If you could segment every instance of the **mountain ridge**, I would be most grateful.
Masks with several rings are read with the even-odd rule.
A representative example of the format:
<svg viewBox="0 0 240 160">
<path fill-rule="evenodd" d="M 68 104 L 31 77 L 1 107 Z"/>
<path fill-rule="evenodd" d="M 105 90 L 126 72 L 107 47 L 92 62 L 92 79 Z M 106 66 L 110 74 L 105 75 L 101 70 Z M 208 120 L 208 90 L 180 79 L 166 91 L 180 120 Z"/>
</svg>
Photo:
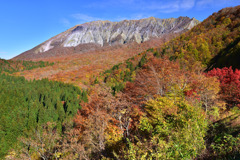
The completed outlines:
<svg viewBox="0 0 240 160">
<path fill-rule="evenodd" d="M 163 19 L 153 17 L 137 20 L 124 20 L 119 22 L 103 21 L 94 21 L 81 24 L 75 26 L 49 39 L 37 46 L 32 49 L 21 54 L 12 59 L 23 59 L 26 55 L 43 53 L 51 50 L 55 48 L 64 47 L 64 48 L 71 47 L 76 47 L 80 45 L 86 45 L 93 44 L 97 46 L 95 47 L 111 46 L 122 44 L 127 44 L 133 42 L 141 43 L 149 40 L 152 38 L 158 38 L 164 35 L 172 33 L 179 33 L 190 29 L 194 26 L 201 22 L 193 18 L 185 17 L 171 18 L 167 19 Z M 89 47 L 89 49 L 95 48 L 93 47 Z"/>
<path fill-rule="evenodd" d="M 169 41 L 166 45 L 159 48 L 159 55 L 168 55 L 173 60 L 177 59 L 181 61 L 186 65 L 188 62 L 189 67 L 193 66 L 192 62 L 196 63 L 200 62 L 208 71 L 214 68 L 232 67 L 239 69 L 240 67 L 239 63 L 240 53 L 240 39 L 239 35 L 240 31 L 240 5 L 235 7 L 228 7 L 216 12 L 211 15 L 198 25 L 189 31 L 182 34 L 176 38 Z"/>
</svg>

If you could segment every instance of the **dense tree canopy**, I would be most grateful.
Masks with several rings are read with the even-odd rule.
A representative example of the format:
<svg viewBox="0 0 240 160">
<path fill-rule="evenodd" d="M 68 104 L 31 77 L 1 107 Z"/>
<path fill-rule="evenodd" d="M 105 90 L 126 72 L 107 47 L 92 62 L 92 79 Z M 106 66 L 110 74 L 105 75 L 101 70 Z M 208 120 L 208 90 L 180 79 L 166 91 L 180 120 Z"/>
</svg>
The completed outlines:
<svg viewBox="0 0 240 160">
<path fill-rule="evenodd" d="M 40 125 L 49 122 L 56 122 L 58 131 L 61 133 L 63 129 L 62 124 L 70 117 L 74 116 L 81 107 L 80 105 L 81 99 L 87 100 L 86 97 L 85 91 L 80 91 L 77 87 L 59 82 L 50 81 L 46 79 L 34 81 L 28 81 L 21 77 L 15 77 L 2 74 L 0 76 L 0 138 L 0 154 L 1 158 L 17 141 L 17 137 L 30 134 Z M 85 94 L 85 97 L 81 96 Z"/>
<path fill-rule="evenodd" d="M 169 41 L 170 42 L 165 43 L 164 47 L 159 48 L 155 56 L 169 55 L 171 60 L 179 59 L 183 65 L 189 68 L 194 64 L 201 61 L 203 67 L 208 68 L 208 70 L 219 67 L 226 67 L 240 68 L 239 63 L 239 40 L 240 30 L 239 26 L 240 20 L 240 6 L 237 6 L 233 8 L 225 8 L 216 13 L 210 16 L 201 23 L 189 31 L 176 38 Z"/>
<path fill-rule="evenodd" d="M 220 82 L 221 92 L 220 94 L 222 98 L 226 101 L 229 107 L 233 107 L 236 106 L 240 107 L 240 70 L 237 69 L 234 71 L 231 66 L 230 68 L 225 67 L 221 69 L 217 68 L 215 70 L 215 68 L 207 73 L 207 75 L 212 76 L 214 76 L 218 78 Z"/>
</svg>

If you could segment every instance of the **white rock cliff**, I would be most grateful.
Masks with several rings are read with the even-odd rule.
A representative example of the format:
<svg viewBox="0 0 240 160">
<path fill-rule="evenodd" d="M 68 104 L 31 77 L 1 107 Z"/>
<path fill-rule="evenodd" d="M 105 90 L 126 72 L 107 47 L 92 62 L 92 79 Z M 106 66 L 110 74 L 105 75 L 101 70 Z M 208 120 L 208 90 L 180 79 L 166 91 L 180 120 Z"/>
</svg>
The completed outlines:
<svg viewBox="0 0 240 160">
<path fill-rule="evenodd" d="M 133 42 L 141 43 L 148 40 L 153 37 L 160 37 L 165 34 L 171 33 L 175 33 L 180 32 L 187 29 L 187 31 L 200 22 L 194 18 L 191 19 L 187 17 L 172 18 L 166 19 L 162 19 L 151 17 L 146 19 L 136 20 L 126 20 L 118 22 L 102 21 L 95 21 L 82 24 L 76 26 L 54 37 L 39 45 L 34 51 L 35 54 L 47 51 L 57 46 L 66 47 L 75 47 L 80 44 L 84 44 L 93 43 L 98 44 L 102 46 L 118 44 L 123 44 Z"/>
</svg>

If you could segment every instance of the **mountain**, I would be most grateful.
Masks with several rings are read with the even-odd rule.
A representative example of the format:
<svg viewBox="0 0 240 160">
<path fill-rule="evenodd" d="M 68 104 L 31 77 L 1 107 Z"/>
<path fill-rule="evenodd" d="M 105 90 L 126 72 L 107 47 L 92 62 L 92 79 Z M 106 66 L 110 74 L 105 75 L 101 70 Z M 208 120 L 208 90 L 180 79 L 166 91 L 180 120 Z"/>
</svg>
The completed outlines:
<svg viewBox="0 0 240 160">
<path fill-rule="evenodd" d="M 144 42 L 130 41 L 124 45 L 118 41 L 101 45 L 96 43 L 80 44 L 75 47 L 64 47 L 64 38 L 59 44 L 46 41 L 43 45 L 53 46 L 47 51 L 35 52 L 41 45 L 23 55 L 22 58 L 39 60 L 35 62 L 18 61 L 14 60 L 8 61 L 0 59 L 0 72 L 6 73 L 0 75 L 0 126 L 0 159 L 74 159 L 134 159 L 210 159 L 240 159 L 240 71 L 224 67 L 228 65 L 238 68 L 239 64 L 240 44 L 240 6 L 230 8 L 226 8 L 210 16 L 205 20 L 188 31 L 183 33 L 187 28 L 179 32 L 164 34 L 160 37 L 156 37 Z M 208 72 L 203 72 L 207 67 L 211 68 L 216 65 L 223 64 L 224 69 L 214 69 Z M 22 76 L 27 78 L 11 76 L 6 74 Z M 40 58 L 49 62 L 39 62 Z M 25 79 L 33 79 L 31 82 Z M 71 54 L 84 52 L 80 54 Z"/>
<path fill-rule="evenodd" d="M 168 34 L 175 33 L 180 33 L 190 29 L 194 26 L 200 22 L 194 18 L 190 19 L 189 17 L 182 17 L 176 18 L 162 19 L 151 17 L 146 19 L 134 20 L 126 20 L 118 22 L 104 21 L 95 21 L 77 25 L 62 33 L 50 39 L 30 50 L 14 58 L 15 59 L 25 59 L 30 57 L 34 58 L 37 54 L 41 53 L 52 54 L 49 52 L 59 52 L 59 48 L 69 48 L 78 47 L 80 52 L 98 49 L 105 46 L 112 46 L 122 44 L 127 44 L 133 42 L 141 43 L 149 40 L 155 37 L 156 38 L 161 37 Z M 69 49 L 65 49 L 64 52 L 69 52 Z"/>
</svg>

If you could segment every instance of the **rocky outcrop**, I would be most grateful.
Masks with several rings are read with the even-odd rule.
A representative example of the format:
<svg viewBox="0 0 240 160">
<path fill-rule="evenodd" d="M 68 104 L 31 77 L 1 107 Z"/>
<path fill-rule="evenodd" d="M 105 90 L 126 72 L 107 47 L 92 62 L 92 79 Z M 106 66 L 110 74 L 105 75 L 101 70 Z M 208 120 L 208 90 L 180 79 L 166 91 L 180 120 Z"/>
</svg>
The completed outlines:
<svg viewBox="0 0 240 160">
<path fill-rule="evenodd" d="M 82 53 L 97 50 L 103 47 L 113 46 L 117 45 L 130 44 L 131 42 L 140 43 L 158 38 L 163 38 L 169 35 L 181 33 L 190 29 L 200 22 L 194 18 L 185 17 L 162 19 L 151 17 L 146 19 L 134 20 L 126 20 L 118 22 L 104 21 L 95 21 L 77 25 L 58 35 L 27 51 L 13 58 L 15 60 L 29 60 L 34 59 L 37 57 L 46 57 L 59 56 L 68 54 L 73 53 Z"/>
<path fill-rule="evenodd" d="M 187 29 L 188 30 L 200 22 L 195 19 L 191 19 L 187 17 L 183 17 L 166 19 L 162 19 L 151 17 L 146 19 L 136 20 L 126 20 L 118 22 L 102 21 L 95 21 L 82 24 L 74 27 L 48 40 L 34 49 L 34 54 L 38 53 L 45 52 L 57 46 L 68 47 L 75 47 L 80 44 L 84 44 L 93 43 L 98 44 L 102 46 L 118 44 L 123 44 L 133 42 L 141 43 L 148 40 L 153 37 L 160 37 L 165 34 L 171 33 L 175 33 L 180 32 Z"/>
</svg>

